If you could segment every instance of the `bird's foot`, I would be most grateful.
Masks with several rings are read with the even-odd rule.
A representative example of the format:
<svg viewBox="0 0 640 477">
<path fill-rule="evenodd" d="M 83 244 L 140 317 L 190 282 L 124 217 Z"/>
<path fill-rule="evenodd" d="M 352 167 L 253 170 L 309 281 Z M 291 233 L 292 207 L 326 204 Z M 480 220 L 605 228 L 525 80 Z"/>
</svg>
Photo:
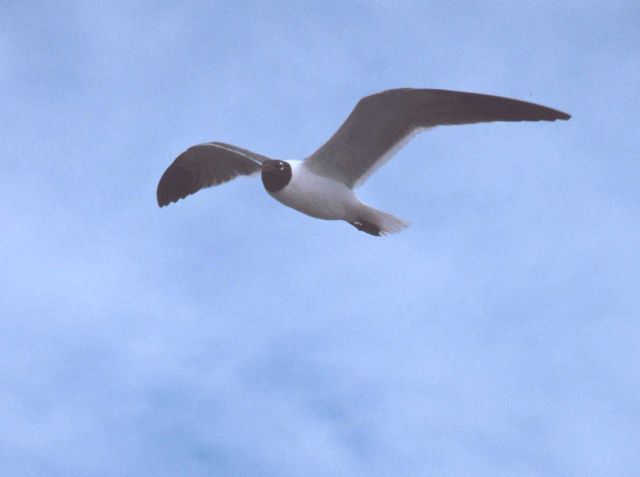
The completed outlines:
<svg viewBox="0 0 640 477">
<path fill-rule="evenodd" d="M 353 226 L 359 230 L 374 236 L 381 236 L 381 232 L 379 228 L 374 224 L 370 222 L 364 221 L 360 221 L 348 222 Z"/>
</svg>

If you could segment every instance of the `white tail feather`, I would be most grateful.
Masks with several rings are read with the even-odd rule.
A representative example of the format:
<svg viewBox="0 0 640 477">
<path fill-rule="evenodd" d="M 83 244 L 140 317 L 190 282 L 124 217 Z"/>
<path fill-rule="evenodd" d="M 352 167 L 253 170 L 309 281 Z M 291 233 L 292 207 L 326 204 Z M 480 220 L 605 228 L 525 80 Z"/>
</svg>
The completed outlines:
<svg viewBox="0 0 640 477">
<path fill-rule="evenodd" d="M 392 215 L 362 204 L 362 206 L 359 212 L 361 220 L 364 220 L 373 224 L 379 228 L 381 235 L 386 235 L 399 232 L 410 225 L 409 223 Z"/>
</svg>

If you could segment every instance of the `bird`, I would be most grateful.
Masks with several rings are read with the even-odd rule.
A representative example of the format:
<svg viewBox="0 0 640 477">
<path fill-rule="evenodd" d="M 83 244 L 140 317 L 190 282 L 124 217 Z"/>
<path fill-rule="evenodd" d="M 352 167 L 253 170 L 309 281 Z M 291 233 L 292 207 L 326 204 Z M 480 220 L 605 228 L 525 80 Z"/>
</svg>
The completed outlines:
<svg viewBox="0 0 640 477">
<path fill-rule="evenodd" d="M 320 148 L 303 160 L 287 160 L 273 159 L 236 146 L 220 142 L 208 142 L 191 146 L 177 157 L 161 176 L 157 189 L 157 203 L 162 207 L 191 195 L 202 189 L 227 182 L 238 176 L 248 176 L 260 173 L 263 186 L 269 195 L 283 204 L 307 215 L 320 219 L 345 221 L 358 230 L 374 236 L 381 236 L 398 232 L 408 226 L 408 222 L 369 206 L 358 199 L 354 190 L 366 181 L 374 171 L 386 162 L 404 145 L 418 133 L 439 126 L 468 124 L 499 121 L 544 121 L 567 120 L 572 116 L 561 111 L 526 101 L 485 94 L 436 89 L 397 88 L 366 96 L 361 99 L 340 127 Z"/>
</svg>

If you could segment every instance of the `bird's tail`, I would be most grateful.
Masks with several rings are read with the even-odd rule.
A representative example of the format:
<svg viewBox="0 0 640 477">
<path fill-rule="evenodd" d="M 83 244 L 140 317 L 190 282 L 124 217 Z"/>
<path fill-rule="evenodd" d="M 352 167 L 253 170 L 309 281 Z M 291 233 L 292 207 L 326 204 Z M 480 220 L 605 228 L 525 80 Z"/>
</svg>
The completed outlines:
<svg viewBox="0 0 640 477">
<path fill-rule="evenodd" d="M 386 235 L 399 232 L 409 226 L 409 222 L 400 219 L 392 215 L 362 204 L 359 211 L 358 220 L 351 223 L 358 229 L 373 235 Z"/>
</svg>

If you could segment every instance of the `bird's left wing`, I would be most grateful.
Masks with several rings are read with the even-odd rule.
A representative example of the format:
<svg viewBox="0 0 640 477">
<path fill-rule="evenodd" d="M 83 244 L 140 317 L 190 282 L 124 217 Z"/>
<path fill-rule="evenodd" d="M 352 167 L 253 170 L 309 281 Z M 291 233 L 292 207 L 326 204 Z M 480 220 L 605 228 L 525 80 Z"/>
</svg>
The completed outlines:
<svg viewBox="0 0 640 477">
<path fill-rule="evenodd" d="M 393 153 L 417 132 L 440 125 L 455 125 L 497 121 L 553 121 L 559 119 L 569 119 L 570 115 L 545 106 L 508 98 L 482 94 L 432 89 L 416 89 L 405 88 L 389 90 L 362 98 L 342 125 L 329 140 L 305 161 L 306 166 L 318 174 L 336 179 L 351 187 L 359 185 L 379 166 L 391 157 Z"/>
<path fill-rule="evenodd" d="M 201 189 L 226 182 L 240 175 L 251 175 L 259 171 L 263 162 L 269 158 L 235 146 L 217 142 L 209 142 L 190 147 L 176 158 L 163 174 L 157 188 L 157 200 L 160 207 L 167 205 L 194 193 Z"/>
</svg>

